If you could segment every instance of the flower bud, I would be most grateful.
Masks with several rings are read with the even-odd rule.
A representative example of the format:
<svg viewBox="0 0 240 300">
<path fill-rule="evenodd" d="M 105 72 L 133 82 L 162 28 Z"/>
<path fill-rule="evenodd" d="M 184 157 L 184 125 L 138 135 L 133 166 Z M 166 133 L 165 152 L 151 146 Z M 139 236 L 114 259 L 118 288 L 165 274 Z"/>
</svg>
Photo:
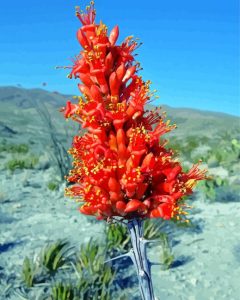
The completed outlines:
<svg viewBox="0 0 240 300">
<path fill-rule="evenodd" d="M 109 38 L 109 42 L 110 42 L 112 46 L 114 46 L 118 38 L 119 34 L 119 27 L 116 25 L 112 30 L 110 33 Z"/>
</svg>

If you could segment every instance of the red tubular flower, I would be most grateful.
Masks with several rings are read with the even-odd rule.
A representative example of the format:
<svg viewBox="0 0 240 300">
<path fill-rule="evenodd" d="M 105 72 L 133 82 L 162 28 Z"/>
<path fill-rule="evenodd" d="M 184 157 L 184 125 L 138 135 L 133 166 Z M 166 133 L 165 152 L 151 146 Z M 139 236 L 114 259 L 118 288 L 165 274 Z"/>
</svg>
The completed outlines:
<svg viewBox="0 0 240 300">
<path fill-rule="evenodd" d="M 75 114 L 78 109 L 78 105 L 74 104 L 73 104 L 69 101 L 67 101 L 66 106 L 66 107 L 60 109 L 61 112 L 65 112 L 64 113 L 65 118 L 68 118 Z"/>
<path fill-rule="evenodd" d="M 165 116 L 160 114 L 158 109 L 150 112 L 144 110 L 144 106 L 154 94 L 150 92 L 150 81 L 145 82 L 138 74 L 139 64 L 134 59 L 133 52 L 138 46 L 137 42 L 131 37 L 126 38 L 122 44 L 116 45 L 119 34 L 118 26 L 114 27 L 108 36 L 107 28 L 103 23 L 95 24 L 95 11 L 93 1 L 85 13 L 80 13 L 78 7 L 76 14 L 83 26 L 77 31 L 77 39 L 83 49 L 73 62 L 72 69 L 69 78 L 73 77 L 80 81 L 78 86 L 82 96 L 78 98 L 80 103 L 73 103 L 67 101 L 66 107 L 61 109 L 65 117 L 79 122 L 86 131 L 84 135 L 74 137 L 72 147 L 69 152 L 74 158 L 73 169 L 70 173 L 68 178 L 74 185 L 66 189 L 66 194 L 75 197 L 84 203 L 79 209 L 82 214 L 93 215 L 98 219 L 105 219 L 117 216 L 127 219 L 142 218 L 161 218 L 165 219 L 178 218 L 182 214 L 183 196 L 191 194 L 197 181 L 205 179 L 205 171 L 201 171 L 198 164 L 192 167 L 189 172 L 184 172 L 180 163 L 176 161 L 173 150 L 165 149 L 166 143 L 160 140 L 161 136 L 175 128 L 175 125 L 169 125 L 169 121 L 165 122 Z"/>
</svg>

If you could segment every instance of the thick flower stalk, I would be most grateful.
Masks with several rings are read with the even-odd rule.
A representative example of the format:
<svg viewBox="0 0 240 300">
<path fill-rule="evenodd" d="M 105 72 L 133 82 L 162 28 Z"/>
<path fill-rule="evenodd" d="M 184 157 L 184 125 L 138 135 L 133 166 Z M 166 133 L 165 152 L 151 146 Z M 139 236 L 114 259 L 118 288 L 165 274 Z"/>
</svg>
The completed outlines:
<svg viewBox="0 0 240 300">
<path fill-rule="evenodd" d="M 158 109 L 150 111 L 144 109 L 145 104 L 151 100 L 155 93 L 150 93 L 150 81 L 145 82 L 139 74 L 140 65 L 134 58 L 134 50 L 139 46 L 132 36 L 127 37 L 120 45 L 116 44 L 119 33 L 118 25 L 114 27 L 108 35 L 108 28 L 101 22 L 96 25 L 94 4 L 92 2 L 85 13 L 76 9 L 76 15 L 83 25 L 77 32 L 77 39 L 83 49 L 74 61 L 68 78 L 74 78 L 79 80 L 78 86 L 81 96 L 75 97 L 79 100 L 74 103 L 67 101 L 66 105 L 62 110 L 66 118 L 70 118 L 80 124 L 82 128 L 86 130 L 84 134 L 75 136 L 69 153 L 74 157 L 73 167 L 67 179 L 72 185 L 66 189 L 66 195 L 73 197 L 78 201 L 83 203 L 79 209 L 82 214 L 95 216 L 99 220 L 109 220 L 115 216 L 127 220 L 130 233 L 132 238 L 134 254 L 131 255 L 140 275 L 145 278 L 139 285 L 148 285 L 149 298 L 141 290 L 143 299 L 153 299 L 153 293 L 148 265 L 145 251 L 140 244 L 142 236 L 140 223 L 146 218 L 184 219 L 186 214 L 183 196 L 190 195 L 197 181 L 205 178 L 205 172 L 198 169 L 198 164 L 193 166 L 188 172 L 184 172 L 180 163 L 174 155 L 174 150 L 166 148 L 166 141 L 162 139 L 163 135 L 174 129 L 176 125 L 170 125 L 164 114 L 160 114 Z"/>
</svg>

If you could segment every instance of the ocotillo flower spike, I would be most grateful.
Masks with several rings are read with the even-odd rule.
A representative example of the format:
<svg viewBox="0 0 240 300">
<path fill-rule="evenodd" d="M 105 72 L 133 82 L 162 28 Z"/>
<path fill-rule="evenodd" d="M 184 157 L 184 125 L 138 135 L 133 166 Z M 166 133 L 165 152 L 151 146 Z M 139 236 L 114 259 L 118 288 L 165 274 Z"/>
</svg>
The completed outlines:
<svg viewBox="0 0 240 300">
<path fill-rule="evenodd" d="M 79 209 L 82 214 L 93 215 L 98 219 L 107 219 L 116 216 L 129 220 L 139 218 L 184 219 L 186 214 L 183 210 L 184 206 L 183 197 L 191 193 L 198 180 L 205 179 L 205 171 L 199 170 L 199 164 L 194 165 L 188 172 L 184 172 L 180 162 L 176 160 L 173 150 L 165 147 L 166 141 L 162 140 L 162 136 L 176 127 L 165 120 L 165 115 L 156 110 L 148 111 L 144 107 L 151 99 L 154 93 L 150 93 L 150 81 L 144 81 L 139 74 L 140 66 L 134 57 L 134 51 L 138 46 L 137 40 L 130 36 L 125 39 L 121 44 L 117 44 L 120 29 L 116 25 L 109 33 L 106 25 L 101 22 L 96 25 L 95 20 L 96 13 L 92 1 L 85 12 L 81 12 L 77 6 L 76 15 L 83 25 L 77 32 L 77 37 L 82 49 L 74 61 L 69 78 L 74 78 L 79 80 L 78 86 L 82 96 L 78 97 L 78 102 L 74 103 L 68 100 L 66 106 L 62 110 L 66 118 L 70 118 L 79 123 L 87 131 L 83 136 L 76 135 L 73 140 L 72 147 L 69 151 L 74 159 L 73 167 L 68 177 L 68 181 L 75 184 L 66 189 L 66 195 L 75 197 L 83 203 Z"/>
<path fill-rule="evenodd" d="M 66 106 L 61 110 L 66 118 L 70 118 L 77 122 L 86 130 L 84 134 L 75 136 L 69 153 L 74 157 L 73 167 L 67 179 L 73 184 L 66 189 L 66 196 L 75 197 L 82 204 L 79 209 L 82 214 L 95 216 L 99 220 L 111 221 L 116 218 L 127 225 L 131 238 L 132 248 L 129 252 L 108 261 L 129 256 L 135 265 L 138 277 L 141 296 L 145 300 L 155 300 L 154 295 L 150 267 L 155 264 L 148 261 L 146 253 L 146 246 L 150 241 L 144 239 L 143 232 L 143 220 L 147 218 L 156 218 L 182 220 L 186 220 L 187 211 L 182 210 L 189 207 L 184 203 L 184 196 L 191 194 L 198 180 L 204 180 L 206 171 L 199 169 L 199 164 L 194 165 L 188 172 L 184 172 L 172 149 L 166 149 L 166 141 L 161 137 L 177 126 L 171 125 L 164 111 L 161 115 L 158 109 L 150 111 L 145 109 L 145 105 L 153 99 L 155 92 L 150 91 L 150 81 L 144 81 L 139 74 L 141 68 L 139 63 L 135 59 L 134 51 L 139 45 L 136 39 L 131 36 L 127 37 L 121 44 L 117 44 L 119 33 L 118 25 L 114 27 L 108 35 L 108 27 L 101 22 L 96 25 L 95 20 L 96 13 L 92 1 L 85 13 L 76 8 L 76 15 L 83 25 L 77 32 L 77 39 L 83 49 L 73 62 L 70 73 L 68 77 L 80 80 L 78 86 L 82 96 L 74 97 L 79 101 L 74 103 L 67 101 Z"/>
</svg>

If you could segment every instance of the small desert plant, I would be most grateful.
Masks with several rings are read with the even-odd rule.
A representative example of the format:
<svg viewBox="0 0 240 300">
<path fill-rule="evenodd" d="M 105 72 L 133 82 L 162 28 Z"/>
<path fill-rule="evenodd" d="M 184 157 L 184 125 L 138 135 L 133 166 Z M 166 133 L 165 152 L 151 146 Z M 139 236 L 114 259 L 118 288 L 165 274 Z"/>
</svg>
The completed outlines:
<svg viewBox="0 0 240 300">
<path fill-rule="evenodd" d="M 106 258 L 105 257 L 106 250 L 105 246 L 101 245 L 95 240 L 91 240 L 86 244 L 82 245 L 79 251 L 75 255 L 75 260 L 71 252 L 72 248 L 66 240 L 60 240 L 54 243 L 46 245 L 39 254 L 36 262 L 31 261 L 27 256 L 23 263 L 22 275 L 24 286 L 21 286 L 21 290 L 24 290 L 27 298 L 31 288 L 37 284 L 42 283 L 46 284 L 46 286 L 52 286 L 47 291 L 47 298 L 42 299 L 57 300 L 80 300 L 91 299 L 110 300 L 112 299 L 112 295 L 115 290 L 113 283 L 116 273 L 109 265 L 105 263 Z M 60 282 L 55 281 L 56 277 L 65 265 L 67 272 L 63 273 L 64 279 L 62 277 Z M 74 270 L 77 277 L 68 283 L 64 281 L 69 274 L 73 275 L 72 270 Z M 69 260 L 69 265 L 67 265 L 67 260 Z M 72 255 L 72 260 L 69 256 Z"/>
<path fill-rule="evenodd" d="M 101 262 L 101 259 L 104 254 L 103 250 L 102 252 L 102 247 L 97 242 L 92 239 L 90 239 L 90 240 L 87 244 L 81 245 L 79 253 L 77 254 L 76 261 L 76 267 L 79 273 L 83 273 L 86 268 L 92 274 L 99 271 Z M 99 258 L 96 264 L 95 258 Z"/>
<path fill-rule="evenodd" d="M 35 277 L 36 269 L 34 264 L 27 256 L 24 260 L 23 264 L 22 273 L 22 277 L 23 281 L 28 288 L 33 287 L 35 282 Z"/>
<path fill-rule="evenodd" d="M 82 245 L 79 252 L 76 257 L 76 269 L 80 275 L 80 279 L 78 284 L 78 288 L 81 292 L 81 299 L 93 299 L 110 300 L 111 290 L 111 283 L 114 281 L 115 273 L 109 265 L 105 263 L 105 257 L 106 249 L 101 246 L 95 241 L 91 239 L 86 245 Z"/>
<path fill-rule="evenodd" d="M 231 164 L 237 161 L 237 155 L 229 145 L 225 145 L 227 146 L 219 146 L 219 148 L 215 149 L 214 149 L 209 153 L 208 164 L 211 164 L 211 161 L 215 160 L 219 166 L 220 165 L 221 165 L 225 167 L 231 166 Z"/>
<path fill-rule="evenodd" d="M 240 141 L 234 138 L 234 139 L 231 140 L 231 144 L 233 151 L 239 152 L 238 153 L 239 155 L 240 147 Z"/>
<path fill-rule="evenodd" d="M 69 284 L 67 284 L 60 282 L 61 283 L 57 283 L 52 287 L 51 292 L 50 300 L 76 300 L 79 298 L 76 298 L 76 289 L 73 285 Z"/>
<path fill-rule="evenodd" d="M 7 140 L 3 140 L 1 145 L 0 146 L 0 152 L 16 153 L 20 153 L 25 154 L 29 152 L 29 147 L 28 145 L 23 143 L 21 144 L 9 144 L 5 141 Z"/>
<path fill-rule="evenodd" d="M 213 140 L 209 141 L 208 145 L 212 147 L 202 158 L 202 160 L 207 162 L 209 165 L 214 167 L 217 166 L 222 166 L 225 168 L 229 169 L 234 163 L 238 162 L 238 161 L 240 157 L 240 151 L 239 132 L 237 131 L 232 131 L 232 132 L 220 134 Z"/>
<path fill-rule="evenodd" d="M 164 233 L 162 233 L 160 237 L 162 250 L 160 260 L 164 270 L 169 269 L 171 266 L 174 260 L 174 256 L 171 249 L 167 235 Z"/>
<path fill-rule="evenodd" d="M 174 256 L 171 249 L 167 235 L 161 231 L 164 223 L 161 219 L 156 220 L 152 220 L 146 219 L 144 222 L 143 231 L 144 229 L 144 238 L 149 240 L 153 240 L 161 244 L 162 249 L 161 256 L 161 264 L 164 270 L 169 269 L 174 260 Z M 106 240 L 107 254 L 111 257 L 118 252 L 124 252 L 129 251 L 131 247 L 131 243 L 127 228 L 119 223 L 113 223 L 106 227 L 105 233 L 106 235 Z M 189 226 L 189 223 L 183 223 L 187 226 Z M 177 226 L 181 223 L 175 222 Z M 149 245 L 151 246 L 151 242 Z"/>
<path fill-rule="evenodd" d="M 78 289 L 80 292 L 80 293 L 77 299 L 82 300 L 88 299 L 97 300 L 109 300 L 113 299 L 111 296 L 111 292 L 109 288 L 100 281 L 99 280 L 99 276 L 95 275 L 97 276 L 92 277 L 88 280 L 84 279 L 81 279 L 78 285 Z"/>
<path fill-rule="evenodd" d="M 217 200 L 217 190 L 221 187 L 227 188 L 229 185 L 228 181 L 227 179 L 223 179 L 220 177 L 216 176 L 210 180 L 203 182 L 202 181 L 199 185 L 199 189 L 202 190 L 205 195 L 207 200 L 213 201 Z"/>
<path fill-rule="evenodd" d="M 79 251 L 75 255 L 75 259 L 71 250 L 74 248 L 65 240 L 59 240 L 54 243 L 46 245 L 42 250 L 38 256 L 38 261 L 34 263 L 27 256 L 23 263 L 22 276 L 25 287 L 30 288 L 37 284 L 43 282 L 50 282 L 54 278 L 57 271 L 66 265 L 68 259 L 77 274 L 77 278 L 69 284 L 62 281 L 53 283 L 49 293 L 49 300 L 83 300 L 88 299 L 99 300 L 111 300 L 114 292 L 117 297 L 119 291 L 114 283 L 117 283 L 116 273 L 118 265 L 114 266 L 115 272 L 109 264 L 105 263 L 106 259 L 106 254 L 110 249 L 127 250 L 130 248 L 129 238 L 127 236 L 127 228 L 117 223 L 110 225 L 105 236 L 111 240 L 109 242 L 107 239 L 106 246 L 100 244 L 95 240 L 91 239 L 88 243 L 81 246 Z M 168 240 L 165 234 L 158 232 L 162 225 L 161 223 L 148 221 L 144 227 L 145 235 L 151 238 L 158 238 L 163 247 L 161 264 L 167 269 L 171 266 L 174 258 L 169 246 Z M 124 243 L 124 238 L 126 238 L 125 248 L 120 245 Z M 68 271 L 71 272 L 70 263 Z M 72 259 L 69 258 L 72 254 Z"/>
<path fill-rule="evenodd" d="M 226 202 L 224 203 L 231 202 L 239 202 L 240 200 L 240 188 L 239 184 L 236 184 L 234 183 L 230 185 L 223 185 L 216 188 L 216 201 L 221 202 Z"/>
<path fill-rule="evenodd" d="M 129 250 L 131 246 L 130 237 L 128 233 L 127 227 L 122 225 L 118 223 L 114 223 L 108 226 L 107 225 L 105 230 L 106 238 L 106 245 L 108 252 L 110 256 L 115 252 L 113 251 L 127 251 Z"/>
<path fill-rule="evenodd" d="M 5 193 L 2 185 L 0 185 L 0 204 L 2 202 L 3 203 L 8 200 L 8 197 L 6 191 Z"/>
<path fill-rule="evenodd" d="M 106 233 L 106 245 L 108 253 L 111 256 L 114 252 L 115 251 L 129 251 L 131 247 L 131 243 L 130 238 L 127 227 L 118 223 L 113 223 L 108 226 L 106 226 L 105 235 Z M 152 220 L 146 219 L 144 222 L 144 237 L 149 240 L 153 239 L 157 239 L 161 237 L 161 229 L 164 224 L 161 220 Z"/>
<path fill-rule="evenodd" d="M 144 222 L 144 238 L 151 240 L 152 239 L 156 239 L 160 238 L 162 233 L 161 232 L 162 226 L 163 228 L 164 222 L 160 219 L 154 220 L 146 219 Z"/>
<path fill-rule="evenodd" d="M 27 257 L 25 257 L 23 264 L 21 277 L 22 279 L 22 281 L 27 288 L 30 288 L 38 284 L 46 282 L 49 278 L 49 273 L 48 275 L 47 271 L 41 263 L 42 262 L 38 261 L 32 260 Z M 39 258 L 39 256 L 36 257 Z"/>
<path fill-rule="evenodd" d="M 66 240 L 58 240 L 58 241 L 52 244 L 47 245 L 42 251 L 41 255 L 41 265 L 43 265 L 50 273 L 54 273 L 60 268 L 64 266 L 68 261 L 70 257 L 74 253 L 72 252 L 73 248 Z"/>
<path fill-rule="evenodd" d="M 47 185 L 48 189 L 51 191 L 56 191 L 59 187 L 59 183 L 55 181 L 50 181 Z"/>
<path fill-rule="evenodd" d="M 39 160 L 37 156 L 32 155 L 27 157 L 21 158 L 13 158 L 8 161 L 5 165 L 6 169 L 7 169 L 13 172 L 17 169 L 33 169 L 38 162 L 38 160 Z"/>
</svg>

